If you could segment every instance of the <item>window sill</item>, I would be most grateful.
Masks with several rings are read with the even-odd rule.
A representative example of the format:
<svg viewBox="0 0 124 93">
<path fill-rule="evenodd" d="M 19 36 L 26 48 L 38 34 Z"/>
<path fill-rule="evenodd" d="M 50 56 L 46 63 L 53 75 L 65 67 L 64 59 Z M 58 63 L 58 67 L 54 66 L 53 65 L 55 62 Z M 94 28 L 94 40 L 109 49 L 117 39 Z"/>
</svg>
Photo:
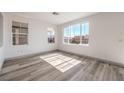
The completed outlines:
<svg viewBox="0 0 124 93">
<path fill-rule="evenodd" d="M 67 45 L 78 46 L 89 46 L 89 44 L 69 44 L 64 43 L 62 44 Z"/>
<path fill-rule="evenodd" d="M 15 47 L 22 46 L 28 46 L 30 44 L 25 44 L 23 45 L 11 45 Z"/>
<path fill-rule="evenodd" d="M 50 45 L 56 44 L 54 43 L 47 43 Z"/>
</svg>

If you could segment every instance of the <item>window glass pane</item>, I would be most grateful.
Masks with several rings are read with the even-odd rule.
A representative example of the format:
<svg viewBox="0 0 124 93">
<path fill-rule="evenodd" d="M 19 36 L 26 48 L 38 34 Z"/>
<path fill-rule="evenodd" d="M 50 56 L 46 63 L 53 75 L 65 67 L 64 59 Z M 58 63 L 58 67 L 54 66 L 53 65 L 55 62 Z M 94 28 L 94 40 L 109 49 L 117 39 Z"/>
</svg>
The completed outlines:
<svg viewBox="0 0 124 93">
<path fill-rule="evenodd" d="M 19 35 L 19 44 L 21 45 L 29 43 L 26 41 L 28 40 L 27 35 Z"/>
<path fill-rule="evenodd" d="M 85 24 L 82 24 L 82 30 L 81 35 L 84 36 L 85 34 Z"/>
<path fill-rule="evenodd" d="M 12 24 L 12 34 L 13 38 L 12 36 L 13 43 L 12 41 L 13 45 L 23 45 L 28 44 L 28 24 L 24 23 L 18 22 L 13 21 Z"/>
<path fill-rule="evenodd" d="M 69 42 L 75 44 L 79 44 L 80 42 L 80 24 L 75 24 L 77 25 L 72 25 L 70 30 L 71 32 L 71 36 Z"/>
<path fill-rule="evenodd" d="M 16 45 L 16 37 L 13 37 L 13 45 Z"/>
<path fill-rule="evenodd" d="M 55 43 L 55 32 L 53 31 L 49 31 L 47 32 L 48 38 L 48 43 Z"/>
<path fill-rule="evenodd" d="M 13 34 L 13 45 L 19 45 L 19 34 Z"/>
<path fill-rule="evenodd" d="M 89 35 L 89 23 L 85 23 L 85 35 Z"/>
<path fill-rule="evenodd" d="M 20 29 L 20 33 L 28 34 L 26 33 L 28 33 L 28 29 L 22 28 Z"/>
<path fill-rule="evenodd" d="M 12 28 L 12 33 L 15 33 L 16 31 L 16 29 L 14 28 Z"/>
<path fill-rule="evenodd" d="M 69 27 L 65 28 L 64 29 L 64 43 L 68 43 L 68 40 L 70 36 L 70 32 L 69 34 L 70 30 L 69 32 Z"/>
<path fill-rule="evenodd" d="M 12 28 L 12 32 L 15 33 L 19 34 L 20 30 L 19 28 Z"/>
<path fill-rule="evenodd" d="M 20 27 L 20 23 L 18 22 L 13 21 L 12 24 L 12 26 L 16 27 Z"/>
<path fill-rule="evenodd" d="M 81 33 L 82 37 L 80 38 L 82 38 L 81 42 L 82 40 L 82 44 L 88 44 L 89 38 L 89 23 L 85 23 L 83 24 L 82 25 L 82 33 L 81 31 L 82 35 Z"/>
<path fill-rule="evenodd" d="M 28 28 L 28 24 L 26 23 L 21 23 L 21 27 L 24 28 Z"/>
</svg>

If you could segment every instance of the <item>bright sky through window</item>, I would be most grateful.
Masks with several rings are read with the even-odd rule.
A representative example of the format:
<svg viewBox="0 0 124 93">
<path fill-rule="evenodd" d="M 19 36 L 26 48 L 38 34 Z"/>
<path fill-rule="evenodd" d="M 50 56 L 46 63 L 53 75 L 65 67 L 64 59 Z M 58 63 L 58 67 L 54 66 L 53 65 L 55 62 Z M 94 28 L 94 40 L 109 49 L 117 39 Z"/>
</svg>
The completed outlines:
<svg viewBox="0 0 124 93">
<path fill-rule="evenodd" d="M 79 24 L 69 25 L 69 26 L 64 28 L 64 43 L 80 44 L 88 44 L 89 38 L 89 23 L 87 22 L 85 23 Z"/>
</svg>

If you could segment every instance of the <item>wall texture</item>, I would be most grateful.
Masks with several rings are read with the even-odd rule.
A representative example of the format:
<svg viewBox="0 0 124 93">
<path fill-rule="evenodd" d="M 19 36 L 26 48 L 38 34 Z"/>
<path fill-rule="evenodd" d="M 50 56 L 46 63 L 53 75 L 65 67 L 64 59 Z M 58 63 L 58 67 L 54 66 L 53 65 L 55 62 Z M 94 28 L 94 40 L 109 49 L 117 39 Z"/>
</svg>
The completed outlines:
<svg viewBox="0 0 124 93">
<path fill-rule="evenodd" d="M 25 18 L 13 15 L 9 13 L 5 13 L 5 21 L 4 19 L 5 24 L 4 28 L 5 34 L 5 58 L 9 58 L 25 55 L 36 53 L 47 51 L 53 50 L 57 49 L 57 39 L 55 44 L 48 44 L 47 39 L 47 28 L 50 27 L 54 28 L 56 32 L 56 26 L 48 23 L 43 22 L 39 20 Z M 12 43 L 12 21 L 16 21 L 29 23 L 29 36 L 28 41 L 29 39 L 28 45 L 19 45 L 13 46 Z M 57 33 L 56 34 L 57 36 Z"/>
<path fill-rule="evenodd" d="M 0 14 L 0 48 L 2 46 L 3 42 L 3 17 L 1 13 Z"/>
<path fill-rule="evenodd" d="M 77 20 L 63 24 L 58 26 L 59 33 L 58 34 L 58 45 L 60 50 L 62 50 L 70 52 L 84 55 L 98 58 L 112 61 L 124 64 L 124 13 L 99 13 L 99 14 L 87 17 L 87 18 Z M 90 35 L 89 46 L 77 45 L 71 45 L 63 44 L 63 27 L 69 24 L 72 24 L 78 22 L 82 22 L 85 21 L 89 21 L 90 25 Z"/>
<path fill-rule="evenodd" d="M 3 47 L 0 47 L 0 71 L 3 64 L 4 60 L 4 51 Z"/>
<path fill-rule="evenodd" d="M 3 50 L 4 52 L 3 45 L 3 17 L 1 13 L 0 14 L 0 71 L 4 60 L 4 53 Z"/>
<path fill-rule="evenodd" d="M 99 58 L 116 62 L 124 64 L 124 13 L 101 13 L 96 15 L 90 16 L 86 18 L 80 19 L 70 22 L 63 24 L 58 26 L 58 29 L 56 29 L 56 26 L 48 23 L 43 22 L 39 20 L 25 18 L 13 15 L 9 13 L 5 13 L 4 16 L 4 48 L 5 50 L 3 54 L 2 52 L 3 51 L 3 47 L 0 48 L 0 56 L 1 56 L 0 60 L 3 60 L 4 57 L 2 57 L 4 53 L 5 56 L 5 58 L 10 58 L 25 55 L 41 52 L 53 50 L 58 49 L 62 50 L 79 54 L 94 57 Z M 77 45 L 69 45 L 63 44 L 63 26 L 64 26 L 78 22 L 82 22 L 84 21 L 89 21 L 90 25 L 90 35 L 89 46 Z M 29 23 L 29 43 L 28 45 L 14 46 L 12 44 L 12 21 L 17 21 Z M 58 39 L 55 44 L 48 44 L 47 39 L 47 28 L 49 27 L 53 27 L 56 31 L 56 39 Z"/>
</svg>

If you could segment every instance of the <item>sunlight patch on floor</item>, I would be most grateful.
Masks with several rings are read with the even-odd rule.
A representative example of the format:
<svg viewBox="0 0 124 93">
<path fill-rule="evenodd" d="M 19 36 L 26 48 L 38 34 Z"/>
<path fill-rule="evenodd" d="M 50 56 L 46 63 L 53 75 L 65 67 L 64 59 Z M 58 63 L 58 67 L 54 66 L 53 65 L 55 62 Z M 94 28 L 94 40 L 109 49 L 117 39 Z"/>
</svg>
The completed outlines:
<svg viewBox="0 0 124 93">
<path fill-rule="evenodd" d="M 44 55 L 40 57 L 41 59 L 47 62 L 57 69 L 62 72 L 65 72 L 75 66 L 79 64 L 80 62 L 81 64 L 81 61 L 74 58 L 73 59 L 73 55 L 72 57 L 70 56 L 66 56 L 62 54 L 56 53 L 51 53 L 53 54 Z"/>
</svg>

